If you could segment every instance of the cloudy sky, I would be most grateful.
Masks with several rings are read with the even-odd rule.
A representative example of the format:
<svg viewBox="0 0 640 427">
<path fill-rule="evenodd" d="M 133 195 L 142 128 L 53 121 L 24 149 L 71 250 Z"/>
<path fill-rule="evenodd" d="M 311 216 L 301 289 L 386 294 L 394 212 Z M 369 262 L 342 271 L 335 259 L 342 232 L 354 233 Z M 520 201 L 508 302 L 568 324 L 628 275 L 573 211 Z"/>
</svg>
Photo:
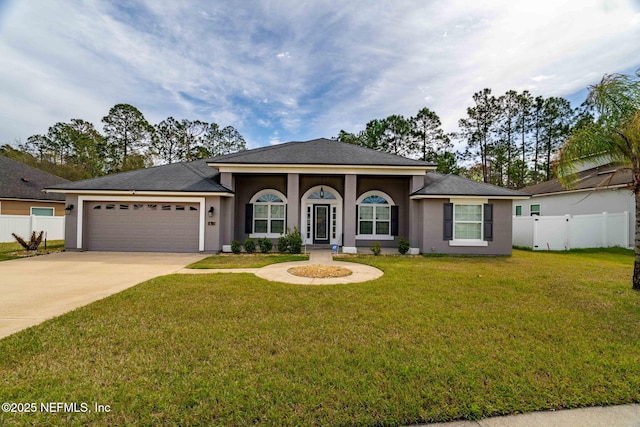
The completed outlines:
<svg viewBox="0 0 640 427">
<path fill-rule="evenodd" d="M 640 0 L 384 0 L 316 1 L 284 0 L 190 1 L 156 0 L 122 1 L 0 0 L 0 144 L 26 140 L 57 122 L 80 118 L 101 126 L 101 119 L 116 103 L 128 103 L 138 107 L 152 124 L 169 117 L 195 119 L 237 127 L 251 148 L 285 141 L 337 136 L 340 129 L 358 133 L 369 120 L 395 114 L 410 116 L 426 105 L 441 117 L 445 130 L 452 131 L 470 103 L 473 93 L 489 86 L 496 95 L 510 89 L 531 91 L 535 95 L 568 97 L 576 107 L 585 97 L 585 88 L 610 72 L 632 73 L 640 67 Z"/>
</svg>

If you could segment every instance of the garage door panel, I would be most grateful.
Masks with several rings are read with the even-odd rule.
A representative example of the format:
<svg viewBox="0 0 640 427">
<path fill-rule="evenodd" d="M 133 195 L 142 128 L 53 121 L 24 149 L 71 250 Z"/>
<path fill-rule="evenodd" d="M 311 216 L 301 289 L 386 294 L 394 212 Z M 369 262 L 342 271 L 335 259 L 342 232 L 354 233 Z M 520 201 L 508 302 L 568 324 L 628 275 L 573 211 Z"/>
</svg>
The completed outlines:
<svg viewBox="0 0 640 427">
<path fill-rule="evenodd" d="M 199 248 L 199 205 L 190 203 L 141 203 L 111 202 L 87 202 L 85 208 L 86 245 L 87 250 L 141 251 L 197 252 Z"/>
</svg>

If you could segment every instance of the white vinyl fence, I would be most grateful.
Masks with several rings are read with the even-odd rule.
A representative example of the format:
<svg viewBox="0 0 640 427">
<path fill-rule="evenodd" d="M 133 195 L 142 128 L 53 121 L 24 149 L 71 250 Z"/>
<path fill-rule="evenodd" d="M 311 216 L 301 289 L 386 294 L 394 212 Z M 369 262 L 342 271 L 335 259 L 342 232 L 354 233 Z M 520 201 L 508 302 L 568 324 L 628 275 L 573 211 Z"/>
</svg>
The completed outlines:
<svg viewBox="0 0 640 427">
<path fill-rule="evenodd" d="M 584 215 L 548 216 L 513 216 L 513 245 L 532 248 L 534 250 L 567 250 L 579 248 L 591 248 L 619 246 L 629 248 L 629 213 L 625 211 L 621 213 L 608 213 Z"/>
<path fill-rule="evenodd" d="M 0 242 L 11 242 L 15 241 L 11 233 L 14 233 L 26 240 L 30 238 L 32 231 L 36 232 L 45 231 L 47 240 L 63 240 L 65 232 L 65 217 L 45 216 L 7 215 L 0 215 Z"/>
</svg>

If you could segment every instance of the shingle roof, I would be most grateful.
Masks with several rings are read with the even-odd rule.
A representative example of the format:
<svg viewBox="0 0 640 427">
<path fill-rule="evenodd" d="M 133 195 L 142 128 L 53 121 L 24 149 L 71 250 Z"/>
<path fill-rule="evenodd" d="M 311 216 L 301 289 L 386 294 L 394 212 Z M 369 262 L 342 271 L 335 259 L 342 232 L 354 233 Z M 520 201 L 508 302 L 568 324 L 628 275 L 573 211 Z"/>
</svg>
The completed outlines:
<svg viewBox="0 0 640 427">
<path fill-rule="evenodd" d="M 424 187 L 414 192 L 412 195 L 435 196 L 472 196 L 495 197 L 526 197 L 530 195 L 521 192 L 471 180 L 455 175 L 448 174 L 446 175 L 434 172 L 429 172 L 426 176 Z"/>
<path fill-rule="evenodd" d="M 574 190 L 583 190 L 588 189 L 614 187 L 631 184 L 633 181 L 632 171 L 627 169 L 619 170 L 620 166 L 607 165 L 586 170 L 578 173 L 577 176 L 578 180 L 570 190 L 563 187 L 557 178 L 530 186 L 521 189 L 520 191 L 533 195 L 545 194 L 562 192 Z"/>
<path fill-rule="evenodd" d="M 346 165 L 387 166 L 412 167 L 429 167 L 434 165 L 418 160 L 403 157 L 333 140 L 322 138 L 303 142 L 296 141 L 234 153 L 214 158 L 208 159 L 208 163 L 213 165 L 221 163 L 246 164 L 299 164 L 322 165 Z"/>
<path fill-rule="evenodd" d="M 230 190 L 218 183 L 214 179 L 218 171 L 208 166 L 203 159 L 191 162 L 176 163 L 131 171 L 60 185 L 49 186 L 48 189 L 75 190 L 150 191 L 185 192 L 231 192 Z"/>
<path fill-rule="evenodd" d="M 44 193 L 42 190 L 48 186 L 64 183 L 69 181 L 68 180 L 6 157 L 0 155 L 0 198 L 64 201 L 65 199 L 64 195 Z"/>
</svg>

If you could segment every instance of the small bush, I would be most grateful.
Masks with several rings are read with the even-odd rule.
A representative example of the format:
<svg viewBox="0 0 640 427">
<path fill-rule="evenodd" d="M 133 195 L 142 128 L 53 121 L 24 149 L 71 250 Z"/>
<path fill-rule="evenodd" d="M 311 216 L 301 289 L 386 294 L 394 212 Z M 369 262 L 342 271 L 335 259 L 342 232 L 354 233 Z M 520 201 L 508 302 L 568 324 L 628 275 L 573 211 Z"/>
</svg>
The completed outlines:
<svg viewBox="0 0 640 427">
<path fill-rule="evenodd" d="M 371 247 L 371 250 L 375 256 L 376 256 L 380 255 L 381 251 L 381 246 L 380 242 L 377 242 L 377 241 L 373 243 Z"/>
<path fill-rule="evenodd" d="M 399 238 L 398 250 L 400 254 L 404 255 L 408 252 L 410 248 L 410 244 L 408 240 L 403 237 Z"/>
<path fill-rule="evenodd" d="M 277 248 L 278 252 L 283 253 L 287 253 L 289 250 L 289 240 L 287 236 L 283 235 L 278 238 L 277 243 Z"/>
<path fill-rule="evenodd" d="M 300 254 L 302 250 L 302 238 L 300 233 L 297 227 L 294 227 L 294 230 L 288 234 L 289 246 L 289 252 L 292 254 Z"/>
<path fill-rule="evenodd" d="M 241 251 L 241 247 L 242 247 L 241 243 L 237 240 L 233 240 L 231 244 L 231 249 L 234 254 L 239 254 Z"/>
<path fill-rule="evenodd" d="M 271 240 L 271 239 L 265 237 L 263 238 L 259 238 L 258 240 L 258 244 L 261 252 L 264 253 L 268 253 L 272 250 L 273 244 Z"/>
<path fill-rule="evenodd" d="M 27 242 L 23 239 L 14 233 L 11 234 L 15 239 L 24 249 L 29 251 L 33 251 L 37 250 L 43 239 L 44 231 L 42 231 L 38 234 L 34 231 L 33 231 L 29 242 Z"/>
<path fill-rule="evenodd" d="M 247 253 L 251 254 L 255 252 L 256 251 L 256 247 L 255 242 L 252 238 L 249 238 L 245 240 L 244 244 L 244 248 Z"/>
</svg>

